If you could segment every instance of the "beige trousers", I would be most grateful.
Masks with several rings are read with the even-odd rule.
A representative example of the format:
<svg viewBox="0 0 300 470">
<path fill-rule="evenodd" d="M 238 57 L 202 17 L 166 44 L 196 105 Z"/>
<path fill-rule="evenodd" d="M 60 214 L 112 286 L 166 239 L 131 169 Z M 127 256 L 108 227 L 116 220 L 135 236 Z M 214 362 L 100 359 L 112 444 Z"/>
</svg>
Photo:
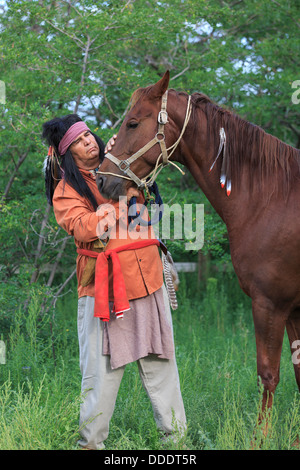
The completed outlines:
<svg viewBox="0 0 300 470">
<path fill-rule="evenodd" d="M 109 424 L 113 413 L 118 392 L 123 375 L 126 366 L 111 370 L 110 363 L 110 356 L 102 355 L 103 322 L 93 316 L 94 306 L 94 298 L 86 296 L 79 299 L 78 304 L 78 329 L 80 360 L 80 366 L 82 377 L 82 384 L 81 388 L 83 399 L 80 410 L 80 432 L 81 438 L 79 442 L 80 446 L 92 449 L 104 449 L 104 443 L 109 433 Z M 155 420 L 158 428 L 168 434 L 180 431 L 184 433 L 186 426 L 186 418 L 180 389 L 178 373 L 175 357 L 171 360 L 160 359 L 155 355 L 150 355 L 137 361 L 139 373 L 142 383 L 151 401 Z M 166 305 L 170 322 L 172 322 L 170 308 Z"/>
</svg>

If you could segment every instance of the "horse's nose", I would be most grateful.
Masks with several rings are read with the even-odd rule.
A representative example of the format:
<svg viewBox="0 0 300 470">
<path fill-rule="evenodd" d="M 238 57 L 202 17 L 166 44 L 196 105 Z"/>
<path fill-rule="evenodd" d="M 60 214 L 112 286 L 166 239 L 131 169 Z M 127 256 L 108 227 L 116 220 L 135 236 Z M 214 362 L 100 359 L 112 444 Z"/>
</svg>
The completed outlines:
<svg viewBox="0 0 300 470">
<path fill-rule="evenodd" d="M 98 188 L 99 192 L 101 193 L 102 189 L 103 190 L 106 180 L 106 176 L 102 175 L 98 175 L 96 179 L 96 181 Z"/>
</svg>

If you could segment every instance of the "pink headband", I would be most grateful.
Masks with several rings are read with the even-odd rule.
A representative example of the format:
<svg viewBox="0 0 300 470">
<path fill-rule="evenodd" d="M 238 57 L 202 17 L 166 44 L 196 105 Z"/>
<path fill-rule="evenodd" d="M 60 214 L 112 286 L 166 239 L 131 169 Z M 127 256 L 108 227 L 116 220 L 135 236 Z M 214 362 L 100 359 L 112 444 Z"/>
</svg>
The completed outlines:
<svg viewBox="0 0 300 470">
<path fill-rule="evenodd" d="M 87 127 L 87 125 L 82 121 L 78 121 L 70 127 L 61 140 L 58 148 L 59 152 L 60 155 L 64 155 L 66 152 L 68 148 L 76 139 L 82 132 L 91 130 Z"/>
</svg>

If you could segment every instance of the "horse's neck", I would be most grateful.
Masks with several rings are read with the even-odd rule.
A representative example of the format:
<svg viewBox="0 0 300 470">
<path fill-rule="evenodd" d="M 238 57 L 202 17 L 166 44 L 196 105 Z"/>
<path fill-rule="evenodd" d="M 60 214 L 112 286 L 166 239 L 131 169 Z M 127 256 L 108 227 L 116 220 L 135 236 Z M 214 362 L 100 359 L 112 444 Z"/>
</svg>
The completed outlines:
<svg viewBox="0 0 300 470">
<path fill-rule="evenodd" d="M 189 171 L 203 192 L 214 208 L 223 220 L 225 219 L 224 207 L 226 204 L 225 190 L 222 190 L 220 183 L 220 175 L 219 160 L 211 171 L 209 170 L 214 159 L 213 151 L 209 149 L 209 154 L 205 154 L 205 150 L 207 147 L 205 133 L 201 133 L 191 125 L 190 125 L 179 146 L 178 152 L 176 152 L 175 159 L 184 165 Z"/>
<path fill-rule="evenodd" d="M 185 165 L 207 198 L 221 218 L 225 221 L 226 217 L 226 206 L 228 206 L 225 196 L 225 191 L 222 195 L 222 189 L 219 182 L 219 177 L 217 177 L 215 173 L 214 177 L 209 171 L 209 166 L 204 166 L 204 168 L 198 163 L 196 157 L 186 158 Z"/>
<path fill-rule="evenodd" d="M 203 116 L 201 116 L 201 126 L 196 121 L 190 125 L 185 136 L 183 137 L 176 159 L 185 165 L 213 207 L 226 224 L 228 228 L 239 221 L 242 223 L 245 211 L 241 211 L 240 206 L 240 199 L 250 196 L 236 191 L 231 192 L 228 197 L 225 186 L 223 189 L 220 182 L 222 159 L 222 151 L 213 168 L 211 167 L 217 156 L 214 153 L 213 146 L 208 148 L 206 140 L 206 122 L 203 123 Z"/>
<path fill-rule="evenodd" d="M 235 120 L 232 124 L 237 126 L 241 123 L 241 131 L 239 137 L 243 143 L 243 147 L 234 146 L 231 150 L 231 154 L 227 153 L 230 158 L 229 173 L 232 178 L 232 191 L 228 197 L 226 189 L 221 187 L 220 180 L 223 157 L 223 151 L 211 171 L 209 170 L 217 156 L 219 142 L 212 142 L 207 140 L 207 119 L 211 118 L 201 109 L 195 108 L 175 158 L 186 166 L 211 204 L 226 224 L 232 246 L 236 241 L 236 234 L 250 229 L 258 218 L 264 219 L 265 211 L 277 210 L 279 205 L 285 210 L 288 199 L 294 201 L 300 201 L 300 186 L 297 180 L 299 174 L 300 158 L 299 151 L 285 144 L 269 134 L 265 135 L 261 129 L 230 115 L 225 117 Z M 182 122 L 182 109 L 186 109 L 183 101 L 172 109 L 179 129 Z M 226 135 L 227 145 L 232 136 Z M 214 119 L 214 126 L 222 120 Z M 216 136 L 220 130 L 221 124 L 215 131 Z M 256 147 L 252 145 L 256 141 Z M 264 145 L 260 145 L 263 140 Z"/>
</svg>

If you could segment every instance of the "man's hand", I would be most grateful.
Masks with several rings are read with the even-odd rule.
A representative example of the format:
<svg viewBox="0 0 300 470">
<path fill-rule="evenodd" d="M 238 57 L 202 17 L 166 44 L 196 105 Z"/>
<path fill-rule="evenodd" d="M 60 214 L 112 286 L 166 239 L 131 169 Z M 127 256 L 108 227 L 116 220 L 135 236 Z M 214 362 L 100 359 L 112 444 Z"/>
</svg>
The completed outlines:
<svg viewBox="0 0 300 470">
<path fill-rule="evenodd" d="M 129 202 L 132 197 L 139 197 L 140 193 L 140 192 L 137 188 L 133 187 L 129 187 L 131 188 L 128 188 L 127 193 L 127 202 Z"/>
<path fill-rule="evenodd" d="M 105 148 L 104 152 L 106 153 L 112 150 L 112 148 L 115 143 L 116 137 L 117 139 L 117 134 L 114 134 L 113 137 L 110 138 Z"/>
</svg>

